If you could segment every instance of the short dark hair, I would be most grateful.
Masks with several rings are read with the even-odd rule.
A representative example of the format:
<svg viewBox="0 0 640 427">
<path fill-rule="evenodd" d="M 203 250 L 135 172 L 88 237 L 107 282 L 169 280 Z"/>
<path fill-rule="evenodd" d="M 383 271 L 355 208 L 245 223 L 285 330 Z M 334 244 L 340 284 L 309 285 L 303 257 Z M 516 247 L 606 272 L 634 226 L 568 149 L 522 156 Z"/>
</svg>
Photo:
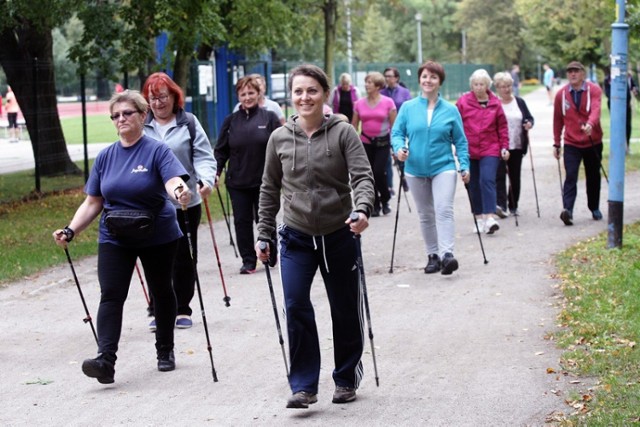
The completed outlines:
<svg viewBox="0 0 640 427">
<path fill-rule="evenodd" d="M 288 86 L 290 92 L 292 89 L 292 84 L 294 77 L 299 76 L 303 76 L 310 77 L 316 80 L 320 85 L 325 93 L 329 93 L 331 89 L 330 88 L 327 75 L 321 68 L 315 65 L 311 64 L 303 64 L 296 67 L 290 72 L 289 77 Z"/>
<path fill-rule="evenodd" d="M 235 88 L 237 94 L 246 87 L 253 88 L 260 96 L 261 92 L 260 84 L 257 78 L 252 75 L 248 75 L 243 77 L 237 81 Z"/>
<path fill-rule="evenodd" d="M 383 73 L 385 76 L 387 72 L 390 71 L 391 71 L 396 78 L 399 78 L 400 76 L 400 74 L 397 68 L 393 67 L 386 67 Z"/>
<path fill-rule="evenodd" d="M 445 72 L 444 68 L 441 64 L 434 61 L 427 61 L 420 66 L 418 70 L 418 82 L 420 79 L 420 77 L 424 70 L 426 70 L 438 76 L 441 84 L 445 81 Z"/>
</svg>

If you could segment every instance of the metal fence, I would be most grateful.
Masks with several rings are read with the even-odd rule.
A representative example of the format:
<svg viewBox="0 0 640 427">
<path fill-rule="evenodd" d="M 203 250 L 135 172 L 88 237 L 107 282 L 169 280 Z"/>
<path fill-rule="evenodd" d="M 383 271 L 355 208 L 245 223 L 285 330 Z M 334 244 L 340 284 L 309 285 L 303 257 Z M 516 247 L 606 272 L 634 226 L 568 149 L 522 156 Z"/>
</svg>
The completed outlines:
<svg viewBox="0 0 640 427">
<path fill-rule="evenodd" d="M 8 64 L 14 69 L 5 71 L 8 76 L 17 72 L 32 77 L 13 89 L 26 114 L 19 116 L 19 122 L 23 124 L 20 143 L 11 145 L 4 137 L 6 129 L 0 129 L 0 203 L 6 201 L 8 192 L 3 190 L 3 185 L 8 185 L 6 165 L 10 163 L 13 167 L 30 155 L 35 166 L 21 168 L 33 172 L 33 182 L 26 185 L 24 197 L 31 192 L 47 192 L 81 186 L 88 175 L 90 163 L 86 145 L 98 142 L 113 142 L 116 138 L 115 131 L 106 138 L 94 137 L 95 120 L 87 120 L 96 115 L 108 116 L 107 101 L 118 86 L 140 90 L 142 83 L 137 75 L 121 74 L 115 81 L 92 72 L 91 77 L 79 77 L 74 81 L 57 81 L 54 88 L 48 87 L 48 73 L 54 73 L 54 64 L 43 61 L 33 60 Z M 268 95 L 282 105 L 287 116 L 293 113 L 287 88 L 288 73 L 301 62 L 271 62 L 258 60 L 229 62 L 222 64 L 206 61 L 192 63 L 187 93 L 187 111 L 193 112 L 199 119 L 214 146 L 222 119 L 232 111 L 237 100 L 235 96 L 235 82 L 244 75 L 256 72 L 266 77 Z M 364 92 L 364 79 L 367 73 L 374 71 L 382 72 L 386 67 L 397 67 L 401 74 L 401 80 L 415 97 L 419 91 L 417 63 L 366 63 L 356 62 L 351 65 L 353 83 Z M 446 78 L 441 90 L 444 98 L 454 100 L 469 89 L 468 78 L 475 69 L 484 68 L 492 75 L 494 66 L 486 64 L 444 64 Z M 65 146 L 69 139 L 85 142 L 84 157 L 79 166 L 73 163 Z M 333 76 L 336 80 L 341 73 L 350 71 L 347 62 L 337 62 L 334 68 Z M 69 175 L 63 179 L 48 173 L 55 163 L 62 172 L 58 175 Z M 65 122 L 65 134 L 59 131 L 60 127 L 57 121 L 61 117 Z M 23 158 L 13 160 L 12 156 L 20 153 Z M 74 139 L 70 137 L 69 132 L 76 132 Z M 7 87 L 0 87 L 0 91 L 5 92 Z M 60 163 L 64 163 L 66 167 L 60 169 Z"/>
</svg>

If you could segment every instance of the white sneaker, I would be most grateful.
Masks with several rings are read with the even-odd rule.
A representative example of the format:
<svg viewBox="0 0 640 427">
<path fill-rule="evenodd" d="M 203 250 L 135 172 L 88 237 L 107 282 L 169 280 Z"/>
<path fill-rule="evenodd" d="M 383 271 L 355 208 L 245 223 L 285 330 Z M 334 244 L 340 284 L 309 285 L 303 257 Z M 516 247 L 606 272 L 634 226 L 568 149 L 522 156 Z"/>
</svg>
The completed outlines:
<svg viewBox="0 0 640 427">
<path fill-rule="evenodd" d="M 485 223 L 483 219 L 476 219 L 472 232 L 473 233 L 478 233 L 478 234 L 484 231 L 485 227 Z M 476 226 L 477 223 L 477 228 Z"/>
<path fill-rule="evenodd" d="M 492 234 L 500 228 L 498 222 L 492 217 L 490 217 L 486 219 L 484 227 L 484 230 L 486 234 Z"/>
</svg>

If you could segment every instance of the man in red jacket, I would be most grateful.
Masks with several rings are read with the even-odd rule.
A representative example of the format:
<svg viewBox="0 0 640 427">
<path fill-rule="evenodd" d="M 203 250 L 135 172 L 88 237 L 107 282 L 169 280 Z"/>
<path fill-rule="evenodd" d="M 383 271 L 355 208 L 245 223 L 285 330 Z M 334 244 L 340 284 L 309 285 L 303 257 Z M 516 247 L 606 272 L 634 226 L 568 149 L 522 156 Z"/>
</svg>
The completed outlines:
<svg viewBox="0 0 640 427">
<path fill-rule="evenodd" d="M 602 91 L 598 85 L 585 80 L 585 68 L 579 61 L 571 61 L 566 68 L 569 83 L 558 91 L 555 97 L 554 108 L 554 155 L 556 159 L 560 159 L 562 138 L 564 142 L 564 154 L 563 158 L 566 172 L 566 177 L 563 188 L 563 210 L 560 216 L 565 225 L 573 225 L 573 210 L 577 193 L 577 180 L 581 161 L 584 161 L 588 207 L 594 220 L 602 220 L 602 214 L 599 208 L 601 181 L 600 171 L 602 155 L 602 129 L 600 124 L 601 102 Z"/>
</svg>

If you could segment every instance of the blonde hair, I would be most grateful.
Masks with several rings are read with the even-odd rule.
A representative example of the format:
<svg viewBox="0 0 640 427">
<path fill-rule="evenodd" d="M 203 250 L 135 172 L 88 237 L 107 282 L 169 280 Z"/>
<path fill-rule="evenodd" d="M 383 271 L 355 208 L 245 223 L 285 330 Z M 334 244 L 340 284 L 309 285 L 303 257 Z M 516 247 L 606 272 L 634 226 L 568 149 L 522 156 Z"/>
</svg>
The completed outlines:
<svg viewBox="0 0 640 427">
<path fill-rule="evenodd" d="M 494 86 L 498 87 L 497 86 L 503 83 L 509 86 L 512 86 L 514 81 L 510 73 L 508 72 L 499 72 L 495 74 L 493 78 L 494 82 Z"/>
<path fill-rule="evenodd" d="M 375 85 L 378 89 L 381 89 L 385 87 L 385 79 L 382 73 L 375 71 L 368 73 L 365 78 L 365 82 L 369 81 Z"/>
</svg>

